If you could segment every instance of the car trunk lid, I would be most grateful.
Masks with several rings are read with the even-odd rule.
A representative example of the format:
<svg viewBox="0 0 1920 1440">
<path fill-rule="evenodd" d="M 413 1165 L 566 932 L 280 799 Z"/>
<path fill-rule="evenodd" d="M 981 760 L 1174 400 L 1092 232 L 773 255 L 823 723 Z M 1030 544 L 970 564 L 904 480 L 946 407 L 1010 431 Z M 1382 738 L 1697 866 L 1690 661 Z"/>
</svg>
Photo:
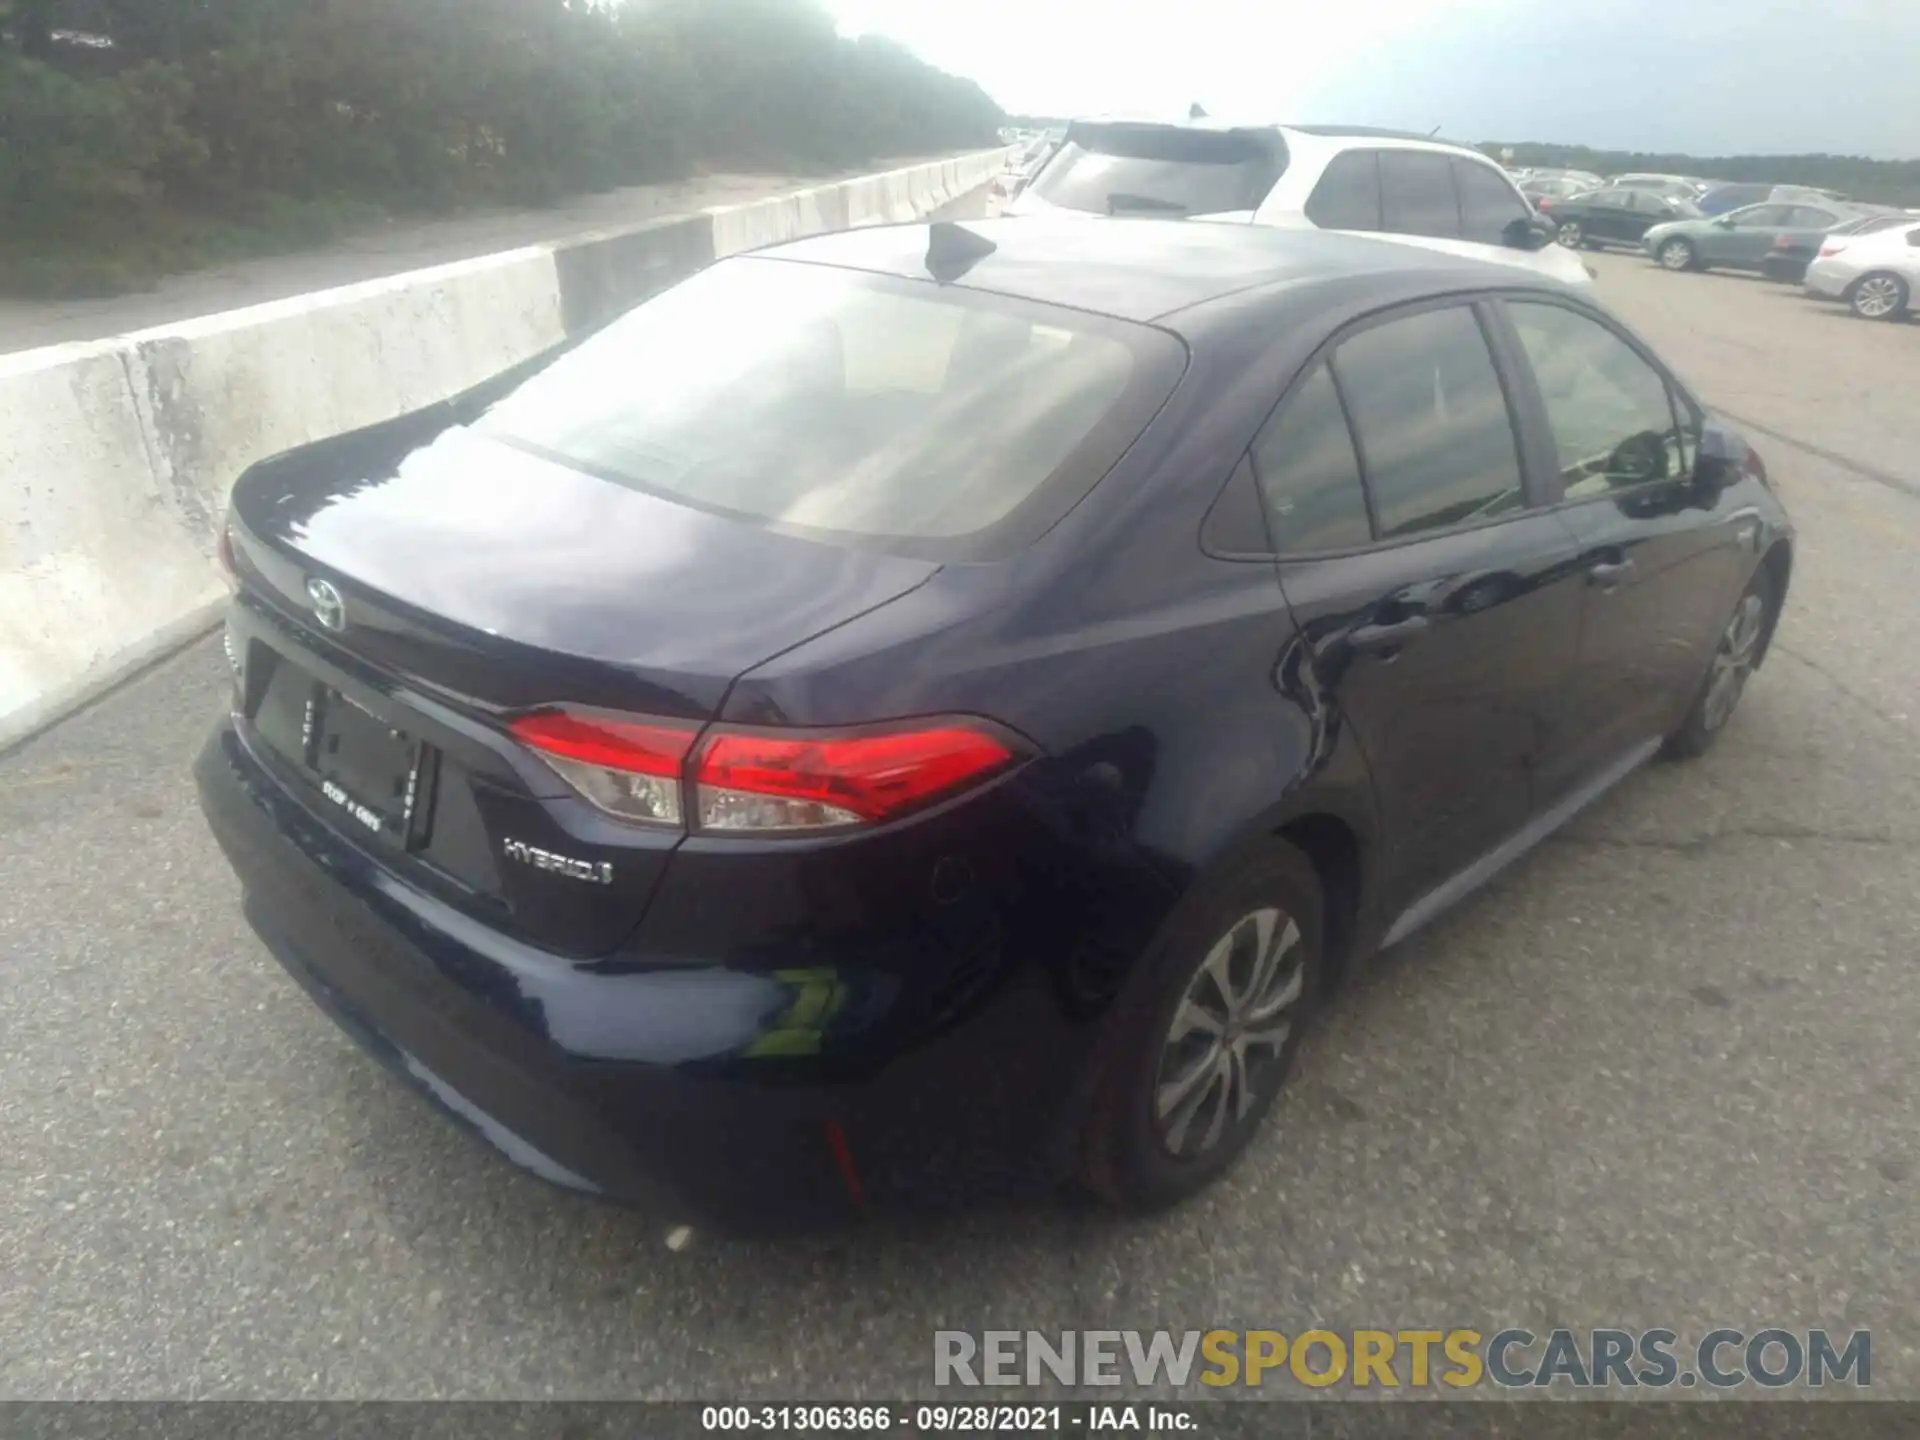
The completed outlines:
<svg viewBox="0 0 1920 1440">
<path fill-rule="evenodd" d="M 565 954 L 605 954 L 635 926 L 680 831 L 621 823 L 590 805 L 505 731 L 510 715 L 558 704 L 664 717 L 696 727 L 716 713 L 737 674 L 923 584 L 938 564 L 786 535 L 606 481 L 456 425 L 425 441 L 402 425 L 338 438 L 254 468 L 234 490 L 234 543 L 245 588 L 234 618 L 246 717 L 289 783 L 304 787 L 317 812 L 466 913 Z"/>
</svg>

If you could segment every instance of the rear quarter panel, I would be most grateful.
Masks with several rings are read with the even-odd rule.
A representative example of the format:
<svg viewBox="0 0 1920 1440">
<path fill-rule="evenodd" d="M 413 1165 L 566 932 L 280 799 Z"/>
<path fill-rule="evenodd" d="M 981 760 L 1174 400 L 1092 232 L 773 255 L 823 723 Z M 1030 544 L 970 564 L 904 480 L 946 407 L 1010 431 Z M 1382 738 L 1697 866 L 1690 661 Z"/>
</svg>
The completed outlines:
<svg viewBox="0 0 1920 1440">
<path fill-rule="evenodd" d="M 749 671 L 735 686 L 722 714 L 736 723 L 833 725 L 917 715 L 980 714 L 1028 736 L 1041 756 L 1005 786 L 1034 833 L 1051 837 L 1045 868 L 1066 909 L 1057 924 L 1081 930 L 1108 925 L 1104 897 L 1127 893 L 1125 932 L 1112 940 L 1129 965 L 1183 891 L 1245 844 L 1304 812 L 1335 813 L 1368 845 L 1374 808 L 1364 764 L 1321 703 L 1271 561 L 1215 559 L 1198 542 L 1203 518 L 1288 380 L 1337 318 L 1324 313 L 1281 317 L 1252 299 L 1224 302 L 1202 323 L 1188 373 L 1155 421 L 1087 499 L 1030 548 L 1002 562 L 949 566 L 919 590 Z M 1393 303 L 1397 280 L 1377 276 L 1340 305 Z"/>
</svg>

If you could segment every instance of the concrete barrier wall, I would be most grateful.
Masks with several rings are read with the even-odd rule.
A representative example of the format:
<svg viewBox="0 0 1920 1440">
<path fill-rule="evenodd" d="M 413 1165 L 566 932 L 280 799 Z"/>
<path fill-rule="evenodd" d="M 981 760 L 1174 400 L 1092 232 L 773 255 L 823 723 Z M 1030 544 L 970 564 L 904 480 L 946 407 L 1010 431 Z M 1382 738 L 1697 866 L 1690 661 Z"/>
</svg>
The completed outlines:
<svg viewBox="0 0 1920 1440">
<path fill-rule="evenodd" d="M 791 195 L 376 280 L 83 345 L 58 346 L 0 357 L 0 746 L 27 735 L 213 623 L 224 592 L 212 556 L 230 484 L 248 465 L 277 451 L 420 409 L 595 327 L 720 257 L 829 230 L 916 219 L 991 182 L 1011 152 L 995 150 L 795 192 Z"/>
</svg>

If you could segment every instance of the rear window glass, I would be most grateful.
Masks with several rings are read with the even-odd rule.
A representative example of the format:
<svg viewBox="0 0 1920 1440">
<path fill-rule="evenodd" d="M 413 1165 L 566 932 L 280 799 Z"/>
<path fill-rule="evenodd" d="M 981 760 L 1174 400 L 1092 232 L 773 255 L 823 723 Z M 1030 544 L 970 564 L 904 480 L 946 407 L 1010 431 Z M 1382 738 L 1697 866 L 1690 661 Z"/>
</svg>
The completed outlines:
<svg viewBox="0 0 1920 1440">
<path fill-rule="evenodd" d="M 1367 545 L 1372 536 L 1362 479 L 1345 413 L 1325 364 L 1300 384 L 1256 440 L 1252 452 L 1275 550 L 1284 555 Z"/>
<path fill-rule="evenodd" d="M 1330 161 L 1304 207 L 1307 218 L 1320 228 L 1374 231 L 1381 230 L 1381 202 L 1376 150 L 1349 150 L 1336 155 Z"/>
<path fill-rule="evenodd" d="M 1340 393 L 1348 408 L 1381 538 L 1398 538 L 1509 513 L 1525 506 L 1516 442 L 1503 392 L 1484 336 L 1471 309 L 1452 307 L 1395 319 L 1363 331 L 1340 344 L 1333 362 Z"/>
<path fill-rule="evenodd" d="M 1097 214 L 1203 214 L 1257 209 L 1285 169 L 1284 147 L 1278 136 L 1174 127 L 1170 126 L 1075 126 L 1067 140 L 1032 183 L 1030 192 L 1051 205 Z"/>
<path fill-rule="evenodd" d="M 1457 238 L 1461 235 L 1459 210 L 1448 158 L 1435 152 L 1383 151 L 1379 158 L 1384 231 L 1440 238 Z"/>
<path fill-rule="evenodd" d="M 1056 476 L 1077 475 L 1084 494 L 1133 438 L 1180 374 L 1185 352 L 1169 335 L 1121 322 L 944 287 L 795 262 L 743 259 L 721 263 L 636 309 L 561 358 L 487 412 L 476 428 L 602 478 L 729 515 L 801 531 L 880 539 L 939 541 L 980 534 L 1006 522 Z"/>
</svg>

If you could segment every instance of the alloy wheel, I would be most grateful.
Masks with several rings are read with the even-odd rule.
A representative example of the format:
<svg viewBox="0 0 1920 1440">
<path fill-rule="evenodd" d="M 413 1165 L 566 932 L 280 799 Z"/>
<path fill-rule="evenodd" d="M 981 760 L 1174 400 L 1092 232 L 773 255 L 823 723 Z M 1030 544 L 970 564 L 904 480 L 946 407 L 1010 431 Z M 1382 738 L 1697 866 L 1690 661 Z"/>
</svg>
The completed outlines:
<svg viewBox="0 0 1920 1440">
<path fill-rule="evenodd" d="M 1890 276 L 1877 275 L 1868 277 L 1859 283 L 1853 303 L 1854 310 L 1865 318 L 1882 319 L 1893 313 L 1901 303 L 1901 286 L 1898 280 Z"/>
<path fill-rule="evenodd" d="M 1669 270 L 1685 270 L 1692 261 L 1692 250 L 1684 241 L 1674 240 L 1665 244 L 1660 251 L 1660 263 Z"/>
<path fill-rule="evenodd" d="M 1168 1152 L 1183 1160 L 1211 1150 L 1255 1108 L 1263 1081 L 1280 1062 L 1304 991 L 1305 957 L 1298 925 L 1279 908 L 1262 908 L 1241 918 L 1214 944 L 1188 984 L 1163 1041 L 1153 1103 L 1155 1127 Z"/>
<path fill-rule="evenodd" d="M 1748 594 L 1742 600 L 1725 629 L 1712 663 L 1703 718 L 1708 732 L 1718 731 L 1730 717 L 1753 670 L 1764 625 L 1765 603 L 1760 594 Z"/>
<path fill-rule="evenodd" d="M 1583 231 L 1577 222 L 1570 221 L 1561 225 L 1557 233 L 1558 243 L 1568 248 L 1576 248 L 1581 244 Z"/>
</svg>

